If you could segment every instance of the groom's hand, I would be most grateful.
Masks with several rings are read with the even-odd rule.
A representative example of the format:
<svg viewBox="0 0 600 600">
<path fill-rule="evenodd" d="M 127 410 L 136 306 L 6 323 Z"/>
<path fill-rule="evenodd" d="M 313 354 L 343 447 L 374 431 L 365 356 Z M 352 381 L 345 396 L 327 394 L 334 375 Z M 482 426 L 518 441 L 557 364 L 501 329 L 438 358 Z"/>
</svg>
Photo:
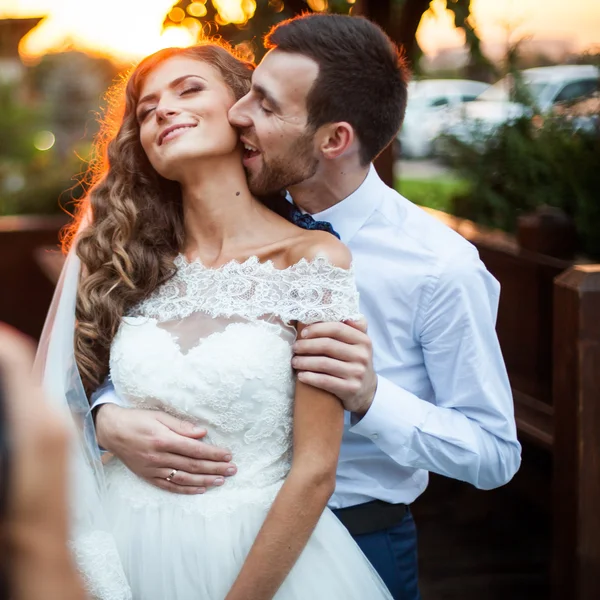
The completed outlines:
<svg viewBox="0 0 600 600">
<path fill-rule="evenodd" d="M 162 489 L 181 494 L 195 494 L 204 493 L 208 487 L 223 485 L 225 477 L 235 474 L 237 468 L 230 462 L 232 458 L 229 451 L 200 441 L 207 433 L 205 429 L 197 427 L 190 423 L 158 411 L 124 408 L 111 404 L 104 404 L 98 410 L 96 421 L 96 432 L 99 445 L 116 456 L 133 472 L 150 483 Z M 167 481 L 174 469 L 178 472 Z"/>
<path fill-rule="evenodd" d="M 362 320 L 357 322 L 349 321 L 342 323 L 318 323 L 305 327 L 293 348 L 295 355 L 291 363 L 297 371 L 298 379 L 305 383 L 327 391 L 339 397 L 345 409 L 362 418 L 372 404 L 377 386 L 377 377 L 373 367 L 371 340 L 367 334 L 367 322 Z"/>
</svg>

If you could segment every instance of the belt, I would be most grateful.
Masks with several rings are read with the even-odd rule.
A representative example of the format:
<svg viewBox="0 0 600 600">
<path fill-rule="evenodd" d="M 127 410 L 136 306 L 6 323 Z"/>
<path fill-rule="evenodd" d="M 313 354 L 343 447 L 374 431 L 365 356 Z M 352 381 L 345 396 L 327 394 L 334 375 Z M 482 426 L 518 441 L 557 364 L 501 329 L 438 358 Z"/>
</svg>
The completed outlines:
<svg viewBox="0 0 600 600">
<path fill-rule="evenodd" d="M 387 529 L 398 524 L 408 512 L 408 506 L 405 504 L 392 504 L 379 500 L 376 500 L 362 504 L 332 511 L 342 523 L 347 528 L 351 535 L 359 535 L 371 533 Z"/>
</svg>

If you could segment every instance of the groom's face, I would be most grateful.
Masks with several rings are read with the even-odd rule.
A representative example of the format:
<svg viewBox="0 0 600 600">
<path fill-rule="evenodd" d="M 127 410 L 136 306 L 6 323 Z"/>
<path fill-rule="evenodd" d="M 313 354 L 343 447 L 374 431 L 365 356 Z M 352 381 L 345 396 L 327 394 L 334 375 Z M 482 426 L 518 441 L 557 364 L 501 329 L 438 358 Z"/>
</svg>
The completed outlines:
<svg viewBox="0 0 600 600">
<path fill-rule="evenodd" d="M 229 113 L 230 123 L 240 129 L 241 139 L 245 146 L 243 160 L 252 193 L 262 195 L 279 191 L 310 179 L 316 173 L 319 161 L 313 129 L 308 126 L 307 97 L 318 75 L 318 64 L 306 56 L 272 50 L 265 57 L 253 74 L 251 91 L 232 107 Z"/>
</svg>

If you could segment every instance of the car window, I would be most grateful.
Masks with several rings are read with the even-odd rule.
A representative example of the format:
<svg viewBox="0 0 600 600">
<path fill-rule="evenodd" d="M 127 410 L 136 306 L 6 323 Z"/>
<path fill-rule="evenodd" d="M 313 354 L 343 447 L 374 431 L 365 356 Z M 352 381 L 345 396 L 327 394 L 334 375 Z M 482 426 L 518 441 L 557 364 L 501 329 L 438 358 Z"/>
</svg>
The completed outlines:
<svg viewBox="0 0 600 600">
<path fill-rule="evenodd" d="M 446 106 L 450 103 L 447 97 L 439 97 L 432 99 L 432 100 L 430 104 L 431 107 L 437 107 Z"/>
<path fill-rule="evenodd" d="M 461 101 L 464 102 L 470 102 L 475 100 L 478 96 L 478 94 L 463 94 L 461 97 Z"/>
<path fill-rule="evenodd" d="M 555 102 L 567 102 L 575 100 L 579 98 L 591 96 L 598 88 L 598 79 L 587 79 L 585 80 L 581 80 L 569 83 L 563 88 L 555 98 Z"/>
</svg>

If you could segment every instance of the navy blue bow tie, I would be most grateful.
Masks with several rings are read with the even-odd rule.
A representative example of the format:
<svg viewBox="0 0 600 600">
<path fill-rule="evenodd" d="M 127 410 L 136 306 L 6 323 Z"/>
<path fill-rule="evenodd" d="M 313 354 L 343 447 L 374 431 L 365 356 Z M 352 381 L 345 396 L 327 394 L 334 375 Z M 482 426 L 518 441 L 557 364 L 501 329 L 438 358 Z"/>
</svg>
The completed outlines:
<svg viewBox="0 0 600 600">
<path fill-rule="evenodd" d="M 340 235 L 333 229 L 331 223 L 324 221 L 317 221 L 309 213 L 304 213 L 294 204 L 288 201 L 283 195 L 266 198 L 263 200 L 267 206 L 285 218 L 301 228 L 309 230 L 319 230 L 326 231 L 340 239 Z"/>
<path fill-rule="evenodd" d="M 329 232 L 340 239 L 340 235 L 334 230 L 330 222 L 315 220 L 309 213 L 302 213 L 296 205 L 290 204 L 291 210 L 290 214 L 291 216 L 290 220 L 299 227 L 310 230 L 320 230 Z"/>
</svg>

